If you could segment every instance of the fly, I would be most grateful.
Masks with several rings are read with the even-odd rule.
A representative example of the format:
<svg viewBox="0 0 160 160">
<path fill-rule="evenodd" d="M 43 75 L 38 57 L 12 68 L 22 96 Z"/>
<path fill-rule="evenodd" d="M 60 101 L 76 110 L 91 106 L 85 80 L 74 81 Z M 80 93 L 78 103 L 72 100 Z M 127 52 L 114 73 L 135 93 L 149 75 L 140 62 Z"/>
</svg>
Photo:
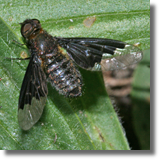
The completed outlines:
<svg viewBox="0 0 160 160">
<path fill-rule="evenodd" d="M 21 33 L 29 50 L 30 54 L 30 61 L 27 68 L 23 81 L 20 93 L 18 108 L 18 119 L 20 127 L 24 130 L 28 130 L 39 120 L 41 116 L 46 102 L 48 91 L 47 86 L 47 82 L 50 82 L 53 87 L 62 95 L 69 97 L 76 97 L 81 96 L 82 92 L 82 85 L 83 87 L 82 77 L 77 67 L 78 66 L 84 69 L 92 71 L 110 70 L 121 69 L 126 67 L 132 64 L 137 63 L 142 59 L 143 55 L 141 50 L 137 47 L 133 45 L 123 42 L 115 40 L 110 39 L 96 38 L 70 38 L 54 37 L 49 34 L 42 28 L 39 20 L 35 19 L 26 19 L 21 25 Z"/>
</svg>

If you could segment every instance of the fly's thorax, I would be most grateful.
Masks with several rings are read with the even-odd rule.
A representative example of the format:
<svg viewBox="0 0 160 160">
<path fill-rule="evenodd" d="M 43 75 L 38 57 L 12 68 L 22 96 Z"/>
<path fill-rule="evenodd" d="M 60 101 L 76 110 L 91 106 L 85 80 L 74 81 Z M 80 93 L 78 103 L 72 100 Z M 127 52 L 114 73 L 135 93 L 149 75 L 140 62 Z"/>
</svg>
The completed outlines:
<svg viewBox="0 0 160 160">
<path fill-rule="evenodd" d="M 32 51 L 35 51 L 36 53 L 37 54 L 42 58 L 44 59 L 46 54 L 53 53 L 54 49 L 55 49 L 56 45 L 55 46 L 56 42 L 55 39 L 45 31 L 41 32 L 43 33 L 38 34 L 35 38 L 28 41 L 28 47 L 31 51 L 32 54 Z"/>
</svg>

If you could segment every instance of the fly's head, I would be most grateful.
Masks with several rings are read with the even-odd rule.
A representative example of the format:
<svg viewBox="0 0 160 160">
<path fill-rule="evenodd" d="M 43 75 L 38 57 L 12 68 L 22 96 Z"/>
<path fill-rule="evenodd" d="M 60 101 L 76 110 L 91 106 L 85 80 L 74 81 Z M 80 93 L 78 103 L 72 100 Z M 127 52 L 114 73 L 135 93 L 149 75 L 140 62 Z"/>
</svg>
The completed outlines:
<svg viewBox="0 0 160 160">
<path fill-rule="evenodd" d="M 42 30 L 41 25 L 39 20 L 35 19 L 26 19 L 23 23 L 19 23 L 21 24 L 21 33 L 22 35 L 26 40 L 31 39 L 32 39 L 38 35 Z"/>
</svg>

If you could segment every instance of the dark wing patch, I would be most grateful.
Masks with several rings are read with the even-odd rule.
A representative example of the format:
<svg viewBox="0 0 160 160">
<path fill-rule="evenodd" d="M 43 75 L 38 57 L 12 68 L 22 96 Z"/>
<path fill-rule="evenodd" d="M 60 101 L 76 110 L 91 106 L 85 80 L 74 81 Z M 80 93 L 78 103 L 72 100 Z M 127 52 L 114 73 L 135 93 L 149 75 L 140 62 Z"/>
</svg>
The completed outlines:
<svg viewBox="0 0 160 160">
<path fill-rule="evenodd" d="M 90 70 L 97 71 L 102 69 L 107 70 L 121 69 L 138 62 L 142 59 L 143 55 L 142 51 L 137 47 L 133 45 L 128 44 L 124 42 L 110 39 L 94 38 L 60 38 L 58 37 L 57 39 L 60 46 L 64 48 L 67 52 L 70 57 L 74 60 L 76 64 L 85 69 Z M 102 65 L 102 61 L 103 63 L 103 68 Z"/>
<path fill-rule="evenodd" d="M 45 105 L 48 92 L 47 85 L 46 76 L 43 71 L 40 65 L 36 63 L 34 63 L 33 58 L 35 57 L 32 57 L 27 68 L 26 72 L 22 85 L 20 93 L 18 111 L 18 119 L 20 127 L 24 130 L 28 130 L 29 129 L 39 120 L 41 116 Z"/>
<path fill-rule="evenodd" d="M 73 43 L 69 43 L 67 46 L 67 51 L 70 56 L 79 66 L 83 68 L 88 69 L 92 68 L 96 62 L 100 62 L 102 57 L 102 53 L 99 51 L 93 48 L 84 46 L 79 44 Z"/>
</svg>

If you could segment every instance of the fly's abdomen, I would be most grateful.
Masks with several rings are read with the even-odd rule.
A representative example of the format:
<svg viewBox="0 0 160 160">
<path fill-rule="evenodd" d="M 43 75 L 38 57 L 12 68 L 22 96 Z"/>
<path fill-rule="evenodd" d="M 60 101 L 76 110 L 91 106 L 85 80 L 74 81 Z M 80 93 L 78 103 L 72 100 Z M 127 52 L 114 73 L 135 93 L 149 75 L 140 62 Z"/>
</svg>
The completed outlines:
<svg viewBox="0 0 160 160">
<path fill-rule="evenodd" d="M 58 52 L 48 59 L 46 59 L 45 66 L 48 79 L 48 80 L 57 91 L 59 91 L 59 93 L 68 97 L 76 97 L 81 95 L 82 85 L 82 80 L 80 72 L 77 69 L 71 60 L 64 55 Z"/>
</svg>

